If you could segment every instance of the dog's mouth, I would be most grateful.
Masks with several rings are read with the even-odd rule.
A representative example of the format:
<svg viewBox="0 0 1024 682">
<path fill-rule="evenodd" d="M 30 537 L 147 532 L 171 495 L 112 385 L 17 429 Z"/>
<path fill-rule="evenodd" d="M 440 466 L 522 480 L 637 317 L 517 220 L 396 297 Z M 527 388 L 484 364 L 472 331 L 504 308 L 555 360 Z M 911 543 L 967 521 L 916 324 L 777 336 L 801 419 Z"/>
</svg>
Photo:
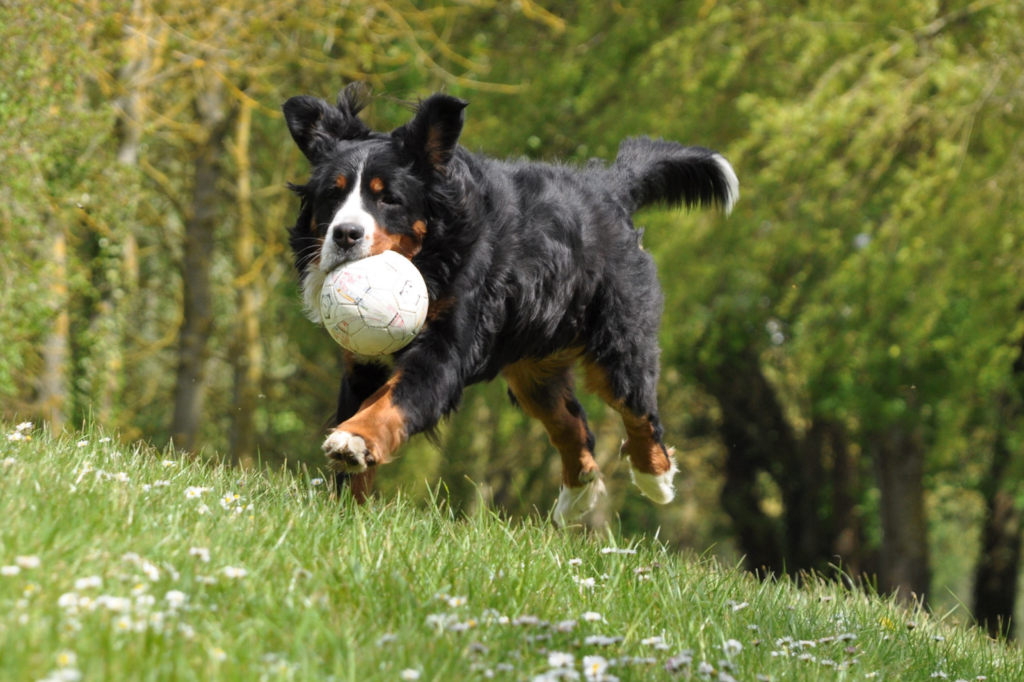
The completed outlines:
<svg viewBox="0 0 1024 682">
<path fill-rule="evenodd" d="M 362 244 L 358 244 L 350 248 L 342 250 L 338 249 L 331 249 L 331 253 L 322 253 L 319 263 L 319 270 L 326 273 L 332 271 L 343 264 L 363 259 L 370 255 L 368 246 Z"/>
</svg>

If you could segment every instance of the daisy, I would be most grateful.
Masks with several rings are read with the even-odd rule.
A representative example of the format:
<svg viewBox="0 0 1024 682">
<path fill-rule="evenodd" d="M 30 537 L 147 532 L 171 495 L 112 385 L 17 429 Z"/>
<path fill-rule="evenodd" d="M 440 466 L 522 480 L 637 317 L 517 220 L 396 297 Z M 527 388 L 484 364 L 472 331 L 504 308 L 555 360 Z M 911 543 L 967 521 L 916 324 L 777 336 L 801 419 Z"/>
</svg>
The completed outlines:
<svg viewBox="0 0 1024 682">
<path fill-rule="evenodd" d="M 418 680 L 420 677 L 420 672 L 414 669 L 405 669 L 401 671 L 400 676 L 401 679 L 407 681 Z"/>
<path fill-rule="evenodd" d="M 738 640 L 730 639 L 725 641 L 722 647 L 723 653 L 727 656 L 731 657 L 740 653 L 743 648 L 742 644 Z"/>
<path fill-rule="evenodd" d="M 209 563 L 210 559 L 210 553 L 207 548 L 197 547 L 192 547 L 189 551 L 189 555 L 197 558 L 201 561 L 205 563 Z"/>
<path fill-rule="evenodd" d="M 168 592 L 164 595 L 170 609 L 173 610 L 177 609 L 184 605 L 187 600 L 187 595 L 179 590 L 173 590 Z"/>
<path fill-rule="evenodd" d="M 572 654 L 554 651 L 556 652 L 548 652 L 548 665 L 552 668 L 570 668 L 574 667 L 574 655 Z"/>
<path fill-rule="evenodd" d="M 584 621 L 595 622 L 603 620 L 603 616 L 599 613 L 590 611 L 583 613 L 581 617 Z"/>
<path fill-rule="evenodd" d="M 76 579 L 74 585 L 76 590 L 82 590 L 92 588 L 97 588 L 102 586 L 102 578 L 99 576 L 92 576 L 88 577 Z"/>
<path fill-rule="evenodd" d="M 226 577 L 235 579 L 247 577 L 248 571 L 244 568 L 227 566 L 222 569 L 222 572 Z"/>
<path fill-rule="evenodd" d="M 600 678 L 604 674 L 608 667 L 608 662 L 603 656 L 585 656 L 583 659 L 583 668 L 585 677 L 591 679 Z"/>
<path fill-rule="evenodd" d="M 16 565 L 9 565 L 0 567 L 0 575 L 5 576 L 13 576 L 18 575 L 21 571 L 21 567 Z"/>
</svg>

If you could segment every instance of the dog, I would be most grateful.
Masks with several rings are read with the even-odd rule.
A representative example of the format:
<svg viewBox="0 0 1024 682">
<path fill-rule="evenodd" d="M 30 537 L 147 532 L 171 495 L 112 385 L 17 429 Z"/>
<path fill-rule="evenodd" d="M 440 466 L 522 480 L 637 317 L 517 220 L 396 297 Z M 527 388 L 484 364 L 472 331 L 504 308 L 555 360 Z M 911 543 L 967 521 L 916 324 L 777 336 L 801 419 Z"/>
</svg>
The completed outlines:
<svg viewBox="0 0 1024 682">
<path fill-rule="evenodd" d="M 465 387 L 504 376 L 512 403 L 543 424 L 562 461 L 561 488 L 552 518 L 560 527 L 574 522 L 593 507 L 605 487 L 593 453 L 595 440 L 574 390 L 574 366 L 581 365 L 588 387 L 621 415 L 627 435 L 622 447 L 636 487 L 656 504 L 673 500 L 674 450 L 665 447 L 656 398 L 660 351 L 657 341 L 663 302 L 655 265 L 630 217 L 638 208 L 659 203 L 675 207 L 720 207 L 728 214 L 739 197 L 739 182 L 728 160 L 710 149 L 643 137 L 625 139 L 612 165 L 594 159 L 583 168 L 523 160 L 496 160 L 458 146 L 468 101 L 437 93 L 421 101 L 407 124 L 389 132 L 373 132 L 358 116 L 369 98 L 363 84 L 353 83 L 340 92 L 335 105 L 311 96 L 292 97 L 282 107 L 291 136 L 312 167 L 308 183 L 291 186 L 301 199 L 298 219 L 289 232 L 309 319 L 320 324 L 319 296 L 326 274 L 343 263 L 393 250 L 410 260 L 420 270 L 430 292 L 427 322 L 414 341 L 390 357 L 390 363 L 346 353 L 334 430 L 322 445 L 331 469 L 361 503 L 368 496 L 374 474 L 413 435 L 430 431 L 458 407 Z"/>
</svg>

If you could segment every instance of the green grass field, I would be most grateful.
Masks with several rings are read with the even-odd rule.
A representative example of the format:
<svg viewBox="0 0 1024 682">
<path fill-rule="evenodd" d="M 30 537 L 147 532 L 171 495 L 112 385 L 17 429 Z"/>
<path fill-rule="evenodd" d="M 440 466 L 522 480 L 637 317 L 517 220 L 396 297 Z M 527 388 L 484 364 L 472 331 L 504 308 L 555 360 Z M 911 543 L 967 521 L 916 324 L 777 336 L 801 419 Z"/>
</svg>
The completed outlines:
<svg viewBox="0 0 1024 682">
<path fill-rule="evenodd" d="M 765 582 L 714 561 L 668 553 L 651 538 L 629 542 L 613 535 L 555 531 L 543 520 L 510 524 L 487 512 L 469 520 L 453 518 L 442 503 L 422 510 L 403 500 L 378 501 L 364 508 L 333 501 L 323 481 L 285 472 L 253 474 L 117 444 L 88 432 L 68 441 L 5 425 L 0 438 L 0 680 L 538 680 L 558 679 L 831 680 L 1024 679 L 1024 658 L 1018 648 L 989 640 L 977 630 L 944 624 L 935 614 L 905 611 L 891 602 L 825 582 L 798 589 L 787 581 Z"/>
</svg>

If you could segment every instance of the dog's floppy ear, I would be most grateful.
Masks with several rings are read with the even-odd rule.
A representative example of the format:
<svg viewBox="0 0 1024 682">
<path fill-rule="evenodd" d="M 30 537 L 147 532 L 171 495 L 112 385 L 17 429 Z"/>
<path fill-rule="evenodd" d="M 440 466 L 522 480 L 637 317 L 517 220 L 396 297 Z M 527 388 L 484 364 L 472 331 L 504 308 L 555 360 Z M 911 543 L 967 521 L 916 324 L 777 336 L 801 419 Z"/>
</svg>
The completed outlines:
<svg viewBox="0 0 1024 682">
<path fill-rule="evenodd" d="M 345 87 L 338 95 L 337 104 L 334 108 L 322 99 L 309 96 L 300 96 L 289 99 L 283 106 L 284 115 L 291 134 L 297 145 L 311 163 L 316 164 L 328 153 L 334 150 L 340 141 L 364 139 L 372 132 L 358 117 L 358 113 L 365 107 L 369 92 L 363 83 L 354 82 Z"/>
<path fill-rule="evenodd" d="M 413 120 L 393 132 L 392 136 L 400 141 L 406 150 L 424 167 L 444 175 L 448 163 L 454 153 L 464 122 L 464 110 L 468 102 L 448 95 L 434 94 L 421 103 Z"/>
</svg>

